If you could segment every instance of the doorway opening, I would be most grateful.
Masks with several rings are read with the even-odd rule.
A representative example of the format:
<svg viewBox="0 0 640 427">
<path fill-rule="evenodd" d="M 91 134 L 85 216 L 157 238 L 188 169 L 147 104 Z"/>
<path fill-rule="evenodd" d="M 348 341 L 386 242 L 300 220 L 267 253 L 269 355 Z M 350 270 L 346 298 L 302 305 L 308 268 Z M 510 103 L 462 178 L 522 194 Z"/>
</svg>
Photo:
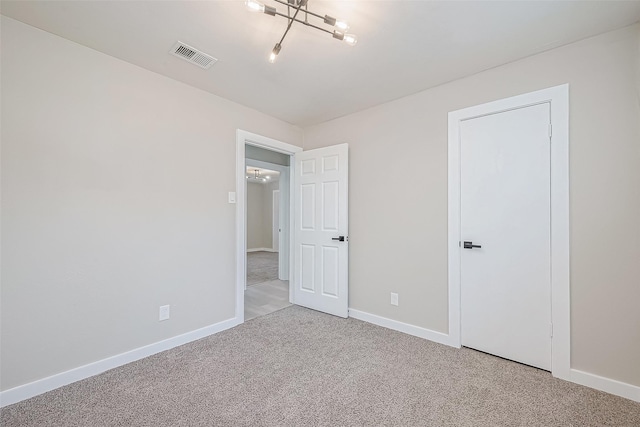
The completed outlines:
<svg viewBox="0 0 640 427">
<path fill-rule="evenodd" d="M 235 314 L 238 323 L 285 307 L 293 303 L 293 291 L 289 285 L 291 262 L 290 248 L 291 244 L 291 177 L 294 166 L 291 161 L 291 156 L 303 149 L 270 138 L 240 130 L 236 134 L 236 295 Z M 276 193 L 278 198 L 275 209 L 273 203 Z M 274 223 L 278 225 L 277 232 Z M 277 220 L 273 221 L 276 213 Z"/>
<path fill-rule="evenodd" d="M 245 146 L 246 176 L 246 285 L 244 299 L 244 319 L 249 320 L 290 306 L 288 273 L 286 269 L 286 244 L 279 241 L 285 236 L 284 230 L 288 222 L 288 217 L 279 213 L 289 211 L 289 197 L 280 197 L 281 189 L 289 186 L 289 156 L 276 156 L 274 153 L 257 147 Z M 279 163 L 274 163 L 261 160 L 266 158 Z"/>
<path fill-rule="evenodd" d="M 289 303 L 298 305 L 342 317 L 348 317 L 348 144 L 344 143 L 305 151 L 302 148 L 238 129 L 236 143 L 236 197 L 230 196 L 236 203 L 236 300 L 235 320 L 237 324 L 243 323 L 245 318 L 245 293 L 247 286 L 247 158 L 251 160 L 251 166 L 280 172 L 281 176 L 289 177 L 288 182 L 279 186 L 277 196 L 280 200 L 278 214 L 281 227 L 278 243 L 279 280 L 289 279 Z"/>
</svg>

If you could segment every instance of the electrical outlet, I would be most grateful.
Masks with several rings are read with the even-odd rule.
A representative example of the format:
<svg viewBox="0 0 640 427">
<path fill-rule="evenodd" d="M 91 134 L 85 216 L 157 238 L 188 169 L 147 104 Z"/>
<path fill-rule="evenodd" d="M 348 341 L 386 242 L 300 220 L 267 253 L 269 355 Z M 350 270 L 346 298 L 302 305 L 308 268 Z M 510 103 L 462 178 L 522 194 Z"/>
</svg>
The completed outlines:
<svg viewBox="0 0 640 427">
<path fill-rule="evenodd" d="M 391 305 L 397 306 L 399 305 L 398 298 L 398 294 L 396 293 L 391 293 L 390 296 L 390 301 Z"/>
<path fill-rule="evenodd" d="M 159 321 L 161 321 L 168 320 L 170 317 L 170 305 L 159 306 Z"/>
</svg>

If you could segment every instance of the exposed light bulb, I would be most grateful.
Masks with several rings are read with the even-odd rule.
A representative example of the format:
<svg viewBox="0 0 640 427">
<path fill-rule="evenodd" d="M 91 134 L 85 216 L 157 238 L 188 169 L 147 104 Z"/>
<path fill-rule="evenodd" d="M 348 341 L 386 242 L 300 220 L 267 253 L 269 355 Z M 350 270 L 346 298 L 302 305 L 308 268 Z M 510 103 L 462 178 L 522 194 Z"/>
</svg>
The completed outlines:
<svg viewBox="0 0 640 427">
<path fill-rule="evenodd" d="M 281 47 L 280 43 L 276 43 L 269 57 L 269 61 L 270 63 L 274 63 L 277 57 L 277 56 L 281 49 Z"/>
<path fill-rule="evenodd" d="M 337 19 L 335 23 L 335 26 L 343 32 L 345 32 L 350 28 L 349 24 L 345 21 L 340 19 Z"/>
<path fill-rule="evenodd" d="M 266 180 L 270 179 L 270 176 L 265 176 L 265 179 L 268 179 Z"/>
<path fill-rule="evenodd" d="M 357 38 L 355 35 L 351 34 L 345 34 L 343 38 L 343 41 L 349 45 L 351 46 L 355 46 L 357 43 Z"/>
<path fill-rule="evenodd" d="M 264 181 L 262 182 L 266 182 L 267 179 L 265 178 L 261 179 Z"/>
<path fill-rule="evenodd" d="M 255 0 L 246 0 L 245 4 L 248 10 L 256 12 L 264 12 L 266 6 L 262 4 Z"/>
</svg>

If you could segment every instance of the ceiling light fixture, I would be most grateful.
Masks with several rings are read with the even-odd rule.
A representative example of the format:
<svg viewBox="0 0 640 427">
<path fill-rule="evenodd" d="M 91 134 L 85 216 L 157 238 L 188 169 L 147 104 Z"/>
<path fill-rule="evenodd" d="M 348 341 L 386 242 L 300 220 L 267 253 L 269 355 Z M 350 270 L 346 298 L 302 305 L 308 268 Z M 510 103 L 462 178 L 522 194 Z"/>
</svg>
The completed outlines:
<svg viewBox="0 0 640 427">
<path fill-rule="evenodd" d="M 271 178 L 267 175 L 263 176 L 262 177 L 261 172 L 258 168 L 253 170 L 253 175 L 248 175 L 245 177 L 249 180 L 252 180 L 256 181 L 265 182 Z"/>
<path fill-rule="evenodd" d="M 350 46 L 354 46 L 357 42 L 357 37 L 353 34 L 347 34 L 346 31 L 350 28 L 348 23 L 344 20 L 335 18 L 328 15 L 321 15 L 308 10 L 308 0 L 272 0 L 276 2 L 287 6 L 287 14 L 278 12 L 275 7 L 266 5 L 256 0 L 246 0 L 245 4 L 250 11 L 257 12 L 261 12 L 273 16 L 280 16 L 288 19 L 288 24 L 283 35 L 278 43 L 276 43 L 269 57 L 269 62 L 274 63 L 282 47 L 282 43 L 287 35 L 293 23 L 297 22 L 309 27 L 331 34 L 335 38 L 343 41 Z M 323 24 L 338 28 L 333 31 L 308 22 L 310 17 L 321 19 Z M 299 19 L 298 14 L 302 11 L 305 19 Z"/>
</svg>

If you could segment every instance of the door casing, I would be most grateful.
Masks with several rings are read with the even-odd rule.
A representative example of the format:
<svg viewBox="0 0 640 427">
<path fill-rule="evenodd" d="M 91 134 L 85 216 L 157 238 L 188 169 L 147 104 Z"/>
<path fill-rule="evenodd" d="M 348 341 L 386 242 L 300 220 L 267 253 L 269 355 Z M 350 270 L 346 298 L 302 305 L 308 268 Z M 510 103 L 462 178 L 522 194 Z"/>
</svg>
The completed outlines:
<svg viewBox="0 0 640 427">
<path fill-rule="evenodd" d="M 273 190 L 272 195 L 272 248 L 277 252 L 279 252 L 280 248 L 281 227 L 280 208 L 280 190 Z"/>
<path fill-rule="evenodd" d="M 291 156 L 297 152 L 302 151 L 302 148 L 267 137 L 238 129 L 236 133 L 236 292 L 235 315 L 236 322 L 239 324 L 244 322 L 244 294 L 246 282 L 246 231 L 245 227 L 246 209 L 246 178 L 245 155 L 245 145 L 251 145 Z M 289 240 L 287 244 L 290 249 L 293 245 L 292 240 L 293 236 L 292 229 L 293 220 L 289 223 Z M 289 250 L 289 278 L 292 278 L 293 259 Z M 295 161 L 290 163 L 290 177 L 294 176 Z M 293 180 L 289 179 L 289 195 L 293 194 Z M 293 203 L 289 203 L 289 218 L 293 218 Z M 290 286 L 290 301 L 293 301 L 293 286 Z"/>
<path fill-rule="evenodd" d="M 449 344 L 456 347 L 461 347 L 461 320 L 460 243 L 461 239 L 460 222 L 460 122 L 465 120 L 547 102 L 551 102 L 551 279 L 552 319 L 553 328 L 552 341 L 552 375 L 559 378 L 570 380 L 570 283 L 569 257 L 569 86 L 566 84 L 451 112 L 448 117 L 448 265 Z"/>
</svg>

